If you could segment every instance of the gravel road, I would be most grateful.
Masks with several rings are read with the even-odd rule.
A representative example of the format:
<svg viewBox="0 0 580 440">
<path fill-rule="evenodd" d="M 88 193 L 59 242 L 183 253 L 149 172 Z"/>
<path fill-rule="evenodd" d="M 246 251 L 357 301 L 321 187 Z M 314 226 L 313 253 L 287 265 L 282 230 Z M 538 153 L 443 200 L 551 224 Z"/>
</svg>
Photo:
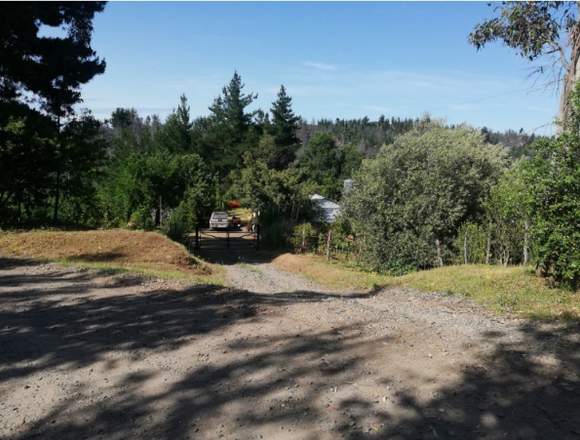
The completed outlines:
<svg viewBox="0 0 580 440">
<path fill-rule="evenodd" d="M 80 270 L 0 257 L 0 439 L 309 439 L 580 439 L 580 332 L 576 324 L 542 325 L 493 316 L 463 298 L 394 288 L 371 292 L 333 292 L 265 264 L 228 266 L 228 280 L 233 287 L 190 286 L 174 282 Z"/>
<path fill-rule="evenodd" d="M 323 292 L 328 292 L 329 290 L 312 282 L 306 278 L 290 273 L 279 270 L 269 263 L 257 263 L 253 264 L 244 263 L 224 266 L 227 274 L 226 278 L 229 285 L 237 289 L 245 290 L 257 293 L 278 293 L 298 291 Z"/>
</svg>

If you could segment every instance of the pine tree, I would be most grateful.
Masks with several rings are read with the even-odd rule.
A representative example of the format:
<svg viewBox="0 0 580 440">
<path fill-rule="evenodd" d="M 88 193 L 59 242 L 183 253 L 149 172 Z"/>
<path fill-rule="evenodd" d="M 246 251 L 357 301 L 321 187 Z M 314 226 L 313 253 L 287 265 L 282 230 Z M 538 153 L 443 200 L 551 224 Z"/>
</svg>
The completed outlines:
<svg viewBox="0 0 580 440">
<path fill-rule="evenodd" d="M 251 124 L 254 112 L 246 113 L 245 109 L 257 98 L 257 94 L 244 94 L 242 90 L 244 87 L 241 77 L 236 71 L 229 84 L 222 89 L 222 95 L 216 98 L 213 104 L 209 109 L 212 113 L 217 122 L 224 125 L 230 132 L 233 143 L 240 143 Z"/>
<path fill-rule="evenodd" d="M 255 112 L 247 112 L 246 108 L 257 98 L 257 94 L 243 94 L 244 85 L 239 74 L 235 72 L 229 84 L 222 89 L 222 94 L 214 100 L 213 104 L 209 109 L 212 113 L 209 119 L 203 123 L 208 126 L 201 146 L 202 156 L 218 170 L 222 176 L 227 174 L 230 170 L 239 164 L 245 147 L 249 147 L 254 140 L 256 130 L 253 130 Z"/>
<path fill-rule="evenodd" d="M 287 168 L 296 158 L 296 152 L 300 144 L 297 134 L 299 119 L 293 112 L 291 107 L 292 101 L 291 97 L 287 95 L 285 87 L 282 85 L 277 96 L 277 100 L 272 104 L 271 113 L 272 114 L 271 133 L 274 137 L 276 148 L 274 153 L 269 162 L 269 166 L 278 170 Z"/>
<path fill-rule="evenodd" d="M 161 146 L 174 153 L 182 153 L 191 151 L 192 147 L 192 128 L 193 124 L 190 118 L 190 108 L 187 99 L 185 95 L 180 95 L 180 102 L 178 106 L 167 119 L 159 135 Z"/>
</svg>

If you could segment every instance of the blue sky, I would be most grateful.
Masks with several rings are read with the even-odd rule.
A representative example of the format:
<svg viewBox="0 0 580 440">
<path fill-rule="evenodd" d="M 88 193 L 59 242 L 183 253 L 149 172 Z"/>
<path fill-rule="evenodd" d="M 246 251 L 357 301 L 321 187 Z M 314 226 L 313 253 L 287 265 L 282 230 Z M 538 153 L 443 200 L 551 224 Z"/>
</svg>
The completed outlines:
<svg viewBox="0 0 580 440">
<path fill-rule="evenodd" d="M 520 128 L 540 134 L 551 133 L 553 120 L 557 110 L 557 92 L 530 78 L 531 65 L 498 43 L 478 52 L 467 41 L 467 36 L 475 24 L 493 13 L 485 3 L 126 3 L 108 3 L 104 12 L 95 18 L 93 46 L 107 62 L 107 71 L 83 87 L 84 105 L 101 118 L 107 117 L 115 107 L 134 107 L 143 115 L 155 113 L 164 118 L 177 103 L 181 92 L 188 96 L 193 116 L 208 114 L 207 108 L 236 69 L 242 76 L 247 90 L 260 94 L 255 106 L 268 109 L 280 85 L 284 84 L 293 98 L 295 112 L 306 118 L 347 118 L 388 116 L 417 117 L 427 113 L 452 123 L 466 122 L 476 126 L 487 126 L 495 129 Z"/>
</svg>

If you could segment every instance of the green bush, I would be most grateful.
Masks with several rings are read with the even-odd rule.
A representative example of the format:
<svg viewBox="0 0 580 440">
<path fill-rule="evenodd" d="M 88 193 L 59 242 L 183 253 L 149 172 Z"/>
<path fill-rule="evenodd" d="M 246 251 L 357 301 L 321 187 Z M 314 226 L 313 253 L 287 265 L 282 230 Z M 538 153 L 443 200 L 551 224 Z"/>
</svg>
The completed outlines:
<svg viewBox="0 0 580 440">
<path fill-rule="evenodd" d="M 488 145 L 478 131 L 465 127 L 451 129 L 434 125 L 412 131 L 396 139 L 394 144 L 383 147 L 375 159 L 365 160 L 360 170 L 355 176 L 353 189 L 344 200 L 344 215 L 351 223 L 360 253 L 361 261 L 373 270 L 384 270 L 394 273 L 431 267 L 454 260 L 456 254 L 453 246 L 458 230 L 463 223 L 476 220 L 484 214 L 483 202 L 505 167 L 506 154 L 501 147 Z"/>
<path fill-rule="evenodd" d="M 129 223 L 125 226 L 135 229 L 139 229 L 150 230 L 154 229 L 155 225 L 150 209 L 143 207 L 131 213 Z"/>
<path fill-rule="evenodd" d="M 488 232 L 485 226 L 475 223 L 465 223 L 459 228 L 458 235 L 454 243 L 457 255 L 456 260 L 458 263 L 477 264 L 482 264 L 486 262 Z"/>
<path fill-rule="evenodd" d="M 552 278 L 558 283 L 577 289 L 580 278 L 580 137 L 578 129 L 580 122 L 580 91 L 578 87 L 572 101 L 574 110 L 565 132 L 553 140 L 544 140 L 536 143 L 533 157 L 526 164 L 524 174 L 530 197 L 530 210 L 532 214 L 532 234 L 535 244 L 537 263 L 544 275 Z"/>
<path fill-rule="evenodd" d="M 195 228 L 194 217 L 187 203 L 181 202 L 177 208 L 172 211 L 162 228 L 163 231 L 167 236 L 173 240 L 182 242 L 185 238 L 187 233 L 189 233 Z"/>
<path fill-rule="evenodd" d="M 294 226 L 291 237 L 291 243 L 295 251 L 300 252 L 315 252 L 318 246 L 318 232 L 317 228 L 310 223 L 303 223 L 298 225 Z"/>
</svg>

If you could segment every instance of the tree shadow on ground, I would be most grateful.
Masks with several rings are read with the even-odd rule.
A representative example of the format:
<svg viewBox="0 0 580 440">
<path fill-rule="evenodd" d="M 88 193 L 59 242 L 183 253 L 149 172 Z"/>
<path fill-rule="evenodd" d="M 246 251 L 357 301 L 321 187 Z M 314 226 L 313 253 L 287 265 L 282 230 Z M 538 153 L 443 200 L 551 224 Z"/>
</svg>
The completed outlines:
<svg viewBox="0 0 580 440">
<path fill-rule="evenodd" d="M 501 332 L 487 332 L 486 337 L 495 342 L 492 353 L 480 357 L 475 364 L 465 369 L 459 383 L 440 389 L 428 403 L 420 402 L 410 393 L 400 392 L 396 399 L 396 403 L 407 415 L 394 419 L 387 412 L 379 415 L 383 427 L 375 432 L 366 432 L 360 429 L 350 433 L 349 438 L 366 439 L 409 439 L 413 438 L 430 439 L 580 439 L 580 326 L 576 323 L 553 326 L 525 323 L 519 329 L 521 340 L 503 340 Z"/>
<path fill-rule="evenodd" d="M 161 353 L 169 359 L 181 348 L 195 340 L 213 335 L 223 339 L 187 364 L 182 376 L 165 387 L 149 388 L 151 383 L 162 380 L 164 370 L 127 371 L 122 379 L 106 390 L 106 395 L 80 402 L 78 396 L 91 394 L 90 381 L 79 385 L 76 395 L 69 396 L 13 438 L 71 439 L 90 438 L 124 439 L 131 438 L 180 439 L 193 438 L 257 438 L 263 431 L 267 438 L 457 439 L 577 439 L 580 435 L 580 331 L 577 324 L 549 327 L 525 323 L 520 326 L 517 338 L 508 338 L 499 331 L 482 335 L 495 346 L 462 373 L 460 379 L 427 401 L 419 400 L 411 391 L 399 390 L 393 398 L 391 409 L 362 393 L 343 396 L 331 390 L 353 385 L 364 373 L 364 363 L 377 347 L 391 342 L 388 337 L 369 338 L 364 332 L 367 322 L 353 322 L 330 329 L 303 328 L 292 334 L 233 334 L 227 339 L 224 332 L 237 325 L 259 325 L 280 315 L 289 304 L 325 302 L 335 296 L 309 292 L 291 292 L 271 295 L 237 291 L 210 286 L 196 286 L 185 289 L 166 288 L 136 293 L 117 291 L 95 296 L 93 284 L 81 282 L 74 295 L 63 271 L 63 286 L 26 293 L 26 300 L 15 305 L 4 298 L 18 296 L 7 287 L 0 294 L 0 384 L 25 383 L 26 378 L 38 372 L 57 371 L 66 379 L 67 372 L 95 365 L 113 353 L 137 360 Z M 393 378 L 381 373 L 373 379 L 377 387 L 388 385 Z M 216 349 L 228 354 L 213 361 Z M 544 357 L 551 359 L 547 368 L 542 362 Z M 0 271 L 0 288 L 5 275 Z M 277 434 L 265 430 L 274 426 Z"/>
<path fill-rule="evenodd" d="M 256 250 L 251 248 L 247 249 L 229 249 L 224 247 L 223 249 L 209 251 L 203 249 L 194 253 L 208 263 L 227 265 L 232 265 L 242 263 L 252 264 L 269 263 L 279 256 L 288 251 L 286 250 Z"/>
<path fill-rule="evenodd" d="M 67 258 L 71 261 L 77 261 L 84 262 L 82 261 L 97 262 L 114 262 L 117 260 L 127 257 L 128 254 L 117 251 L 108 251 L 104 252 L 99 252 L 80 254 Z"/>
</svg>

